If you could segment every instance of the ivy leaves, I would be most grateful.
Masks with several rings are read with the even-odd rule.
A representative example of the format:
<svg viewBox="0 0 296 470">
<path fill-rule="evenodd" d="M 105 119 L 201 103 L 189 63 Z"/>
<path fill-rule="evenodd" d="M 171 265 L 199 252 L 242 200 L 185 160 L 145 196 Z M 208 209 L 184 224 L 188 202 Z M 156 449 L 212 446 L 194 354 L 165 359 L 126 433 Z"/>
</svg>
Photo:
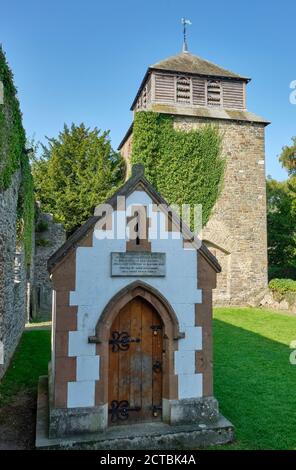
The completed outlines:
<svg viewBox="0 0 296 470">
<path fill-rule="evenodd" d="M 24 153 L 25 145 L 25 132 L 22 125 L 22 116 L 20 110 L 19 103 L 16 94 L 16 89 L 13 82 L 13 75 L 8 65 L 4 53 L 0 45 L 0 79 L 3 84 L 4 95 L 3 104 L 0 104 L 0 189 L 6 189 L 10 186 L 13 173 L 20 167 L 22 161 L 25 157 Z"/>
<path fill-rule="evenodd" d="M 196 130 L 181 131 L 174 128 L 173 116 L 152 112 L 142 111 L 135 114 L 133 134 L 132 163 L 144 163 L 146 177 L 170 204 L 188 204 L 193 205 L 202 203 L 203 213 L 203 225 L 205 225 L 209 218 L 214 205 L 219 195 L 223 179 L 225 163 L 221 155 L 221 149 L 222 139 L 216 127 L 209 125 L 204 126 Z"/>
<path fill-rule="evenodd" d="M 10 186 L 13 174 L 19 167 L 21 170 L 21 183 L 18 195 L 18 206 L 17 237 L 19 242 L 23 242 L 24 246 L 26 262 L 29 264 L 31 260 L 32 246 L 32 236 L 34 220 L 34 202 L 33 183 L 29 161 L 29 157 L 25 151 L 26 138 L 24 129 L 22 123 L 22 116 L 17 96 L 17 92 L 13 80 L 13 75 L 7 63 L 5 55 L 0 46 L 0 79 L 3 84 L 4 95 L 3 104 L 0 104 L 0 189 L 5 190 Z"/>
</svg>

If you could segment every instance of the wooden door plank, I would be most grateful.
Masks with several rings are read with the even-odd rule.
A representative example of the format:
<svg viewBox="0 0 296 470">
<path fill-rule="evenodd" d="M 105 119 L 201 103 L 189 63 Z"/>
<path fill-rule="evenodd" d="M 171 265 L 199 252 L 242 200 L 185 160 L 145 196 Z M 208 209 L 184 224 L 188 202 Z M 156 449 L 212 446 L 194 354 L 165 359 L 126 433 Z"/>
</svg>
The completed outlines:
<svg viewBox="0 0 296 470">
<path fill-rule="evenodd" d="M 163 365 L 163 332 L 162 323 L 160 318 L 156 311 L 153 311 L 152 316 L 152 321 L 153 325 L 161 327 L 161 329 L 157 329 L 155 335 L 152 331 L 152 360 L 154 365 L 158 361 L 161 365 L 161 369 L 153 372 L 153 377 L 152 400 L 152 405 L 158 407 L 162 407 L 162 389 Z M 162 414 L 161 410 L 157 411 L 159 418 Z"/>
<path fill-rule="evenodd" d="M 121 350 L 117 353 L 119 357 L 119 400 L 128 400 L 129 402 L 131 373 L 130 368 L 130 346 L 127 350 L 123 351 Z M 119 318 L 120 323 L 119 328 L 120 333 L 125 332 L 130 334 L 131 304 L 129 303 L 120 311 Z"/>
<path fill-rule="evenodd" d="M 118 353 L 112 352 L 112 345 L 109 344 L 109 360 L 108 383 L 108 396 L 109 408 L 110 410 L 112 400 L 119 400 L 119 358 Z M 111 340 L 111 335 L 113 331 L 118 331 L 119 325 L 119 316 L 117 316 L 114 321 L 111 328 L 110 333 L 110 338 Z M 110 414 L 109 417 L 110 419 Z"/>
<path fill-rule="evenodd" d="M 130 370 L 131 374 L 130 387 L 130 398 L 129 402 L 131 407 L 140 407 L 141 409 L 139 412 L 132 412 L 131 415 L 134 421 L 142 420 L 142 302 L 140 298 L 136 298 L 131 303 L 131 326 L 130 331 L 131 337 L 135 339 L 139 338 L 140 342 L 130 344 Z"/>
<path fill-rule="evenodd" d="M 153 372 L 153 363 L 157 361 L 162 363 L 163 333 L 163 329 L 157 330 L 157 335 L 154 335 L 151 326 L 156 325 L 162 326 L 161 318 L 153 307 L 142 299 L 135 298 L 121 310 L 114 321 L 110 333 L 110 337 L 113 331 L 124 332 L 128 333 L 131 338 L 139 338 L 141 342 L 135 342 L 129 343 L 129 347 L 126 351 L 120 350 L 116 352 L 112 352 L 112 345 L 109 346 L 109 407 L 112 400 L 128 400 L 130 408 L 141 407 L 140 411 L 129 411 L 129 418 L 123 422 L 119 420 L 111 424 L 129 424 L 133 422 L 155 420 L 152 409 L 154 405 L 158 407 L 162 405 L 162 371 L 158 372 Z M 161 419 L 161 412 L 159 409 L 157 418 Z"/>
<path fill-rule="evenodd" d="M 147 303 L 143 301 L 142 304 L 142 411 L 142 415 L 143 419 L 152 419 L 152 352 L 152 331 L 151 327 L 152 323 L 152 312 L 151 308 Z"/>
</svg>

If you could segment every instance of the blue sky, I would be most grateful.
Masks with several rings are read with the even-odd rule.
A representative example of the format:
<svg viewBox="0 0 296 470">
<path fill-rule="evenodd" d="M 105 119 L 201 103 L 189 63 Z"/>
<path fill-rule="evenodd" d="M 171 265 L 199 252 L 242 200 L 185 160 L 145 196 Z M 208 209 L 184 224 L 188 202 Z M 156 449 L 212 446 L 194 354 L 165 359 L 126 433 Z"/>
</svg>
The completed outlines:
<svg viewBox="0 0 296 470">
<path fill-rule="evenodd" d="M 276 159 L 283 145 L 290 143 L 290 138 L 296 134 L 296 106 L 289 103 L 290 83 L 296 79 L 295 53 L 296 0 L 268 1 L 249 0 L 245 2 L 234 0 L 203 2 L 195 0 L 157 0 L 141 1 L 57 0 L 0 1 L 0 39 L 14 73 L 24 119 L 24 124 L 28 135 L 44 142 L 44 136 L 56 136 L 64 124 L 85 122 L 89 126 L 110 129 L 113 148 L 117 147 L 132 119 L 130 106 L 147 66 L 180 51 L 182 43 L 180 17 L 185 16 L 192 20 L 188 40 L 190 52 L 243 75 L 253 77 L 247 89 L 247 108 L 273 122 L 266 131 L 267 173 L 278 179 L 286 179 L 286 173 Z"/>
</svg>

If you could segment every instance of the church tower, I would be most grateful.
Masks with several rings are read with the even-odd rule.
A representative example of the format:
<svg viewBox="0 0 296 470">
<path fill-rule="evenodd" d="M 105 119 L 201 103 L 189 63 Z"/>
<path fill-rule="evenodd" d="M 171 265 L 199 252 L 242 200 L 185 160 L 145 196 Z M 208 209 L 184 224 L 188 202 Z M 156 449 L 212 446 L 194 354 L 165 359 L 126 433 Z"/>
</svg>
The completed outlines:
<svg viewBox="0 0 296 470">
<path fill-rule="evenodd" d="M 148 68 L 130 109 L 135 113 L 139 111 L 153 111 L 173 116 L 175 129 L 186 131 L 196 129 L 209 123 L 216 124 L 223 137 L 222 154 L 226 159 L 226 166 L 222 191 L 213 209 L 210 219 L 203 230 L 203 241 L 217 258 L 222 268 L 222 273 L 218 277 L 217 288 L 214 292 L 214 300 L 216 304 L 246 304 L 267 287 L 267 242 L 266 209 L 265 156 L 265 127 L 269 122 L 247 110 L 246 99 L 246 87 L 250 79 L 232 72 L 189 53 L 183 46 L 183 52 L 152 65 Z M 121 143 L 119 148 L 129 167 L 132 145 L 133 125 L 131 125 Z"/>
</svg>

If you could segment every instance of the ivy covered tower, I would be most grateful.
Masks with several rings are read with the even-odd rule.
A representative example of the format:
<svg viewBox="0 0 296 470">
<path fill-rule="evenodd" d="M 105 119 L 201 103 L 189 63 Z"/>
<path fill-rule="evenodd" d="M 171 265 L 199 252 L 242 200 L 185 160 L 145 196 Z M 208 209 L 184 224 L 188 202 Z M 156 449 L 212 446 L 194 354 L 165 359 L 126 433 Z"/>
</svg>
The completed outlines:
<svg viewBox="0 0 296 470">
<path fill-rule="evenodd" d="M 218 259 L 223 271 L 218 277 L 218 283 L 214 298 L 216 304 L 244 304 L 253 300 L 267 285 L 267 240 L 266 217 L 265 155 L 264 132 L 268 122 L 247 110 L 246 101 L 246 87 L 250 79 L 232 72 L 189 53 L 185 50 L 179 54 L 168 58 L 149 67 L 132 104 L 131 109 L 134 113 L 141 111 L 152 111 L 172 116 L 175 129 L 183 131 L 198 129 L 209 123 L 216 124 L 223 138 L 222 153 L 226 160 L 223 189 L 214 207 L 210 218 L 203 230 L 203 240 Z M 129 167 L 133 138 L 133 125 L 131 125 L 121 143 L 119 148 Z"/>
</svg>

